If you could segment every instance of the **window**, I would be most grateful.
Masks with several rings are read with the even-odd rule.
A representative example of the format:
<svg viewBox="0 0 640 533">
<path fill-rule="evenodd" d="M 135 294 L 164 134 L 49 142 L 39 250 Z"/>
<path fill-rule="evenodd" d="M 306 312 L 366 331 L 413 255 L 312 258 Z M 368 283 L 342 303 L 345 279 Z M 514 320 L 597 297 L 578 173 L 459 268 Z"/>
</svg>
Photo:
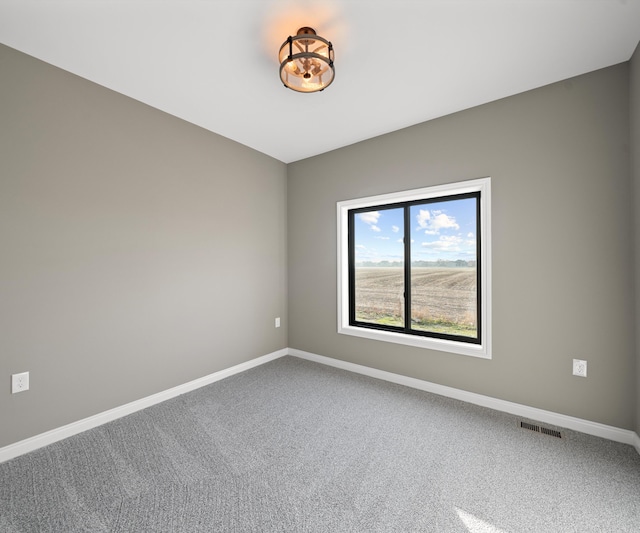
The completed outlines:
<svg viewBox="0 0 640 533">
<path fill-rule="evenodd" d="M 342 202 L 338 202 L 338 333 L 481 357 L 490 358 L 490 178 L 475 180 Z"/>
</svg>

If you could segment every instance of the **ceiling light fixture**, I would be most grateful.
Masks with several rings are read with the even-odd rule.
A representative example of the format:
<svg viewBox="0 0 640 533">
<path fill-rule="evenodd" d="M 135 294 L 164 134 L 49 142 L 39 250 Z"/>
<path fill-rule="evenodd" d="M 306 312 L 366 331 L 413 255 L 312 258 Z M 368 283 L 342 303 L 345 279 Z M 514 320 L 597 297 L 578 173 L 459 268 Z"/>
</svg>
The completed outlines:
<svg viewBox="0 0 640 533">
<path fill-rule="evenodd" d="M 314 29 L 309 27 L 301 27 L 295 36 L 290 36 L 282 45 L 279 52 L 280 70 L 280 77 L 285 86 L 295 91 L 307 93 L 321 91 L 327 87 L 333 82 L 335 74 L 334 65 L 334 52 L 332 43 L 317 35 Z"/>
</svg>

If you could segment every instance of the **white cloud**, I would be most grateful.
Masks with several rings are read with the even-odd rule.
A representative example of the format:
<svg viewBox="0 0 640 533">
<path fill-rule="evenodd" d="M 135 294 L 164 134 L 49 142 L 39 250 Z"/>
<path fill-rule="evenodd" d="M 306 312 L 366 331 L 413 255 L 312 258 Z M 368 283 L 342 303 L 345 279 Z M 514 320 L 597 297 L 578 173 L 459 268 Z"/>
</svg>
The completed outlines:
<svg viewBox="0 0 640 533">
<path fill-rule="evenodd" d="M 394 225 L 392 225 L 392 228 L 391 228 L 394 233 L 398 233 L 400 229 L 398 226 Z"/>
<path fill-rule="evenodd" d="M 431 229 L 438 231 L 441 229 L 448 229 L 450 228 L 455 229 L 459 229 L 459 226 L 453 217 L 449 217 L 448 215 L 444 214 L 438 214 L 433 220 L 431 224 Z"/>
<path fill-rule="evenodd" d="M 467 238 L 472 239 L 474 238 L 474 234 L 473 232 L 470 232 L 467 234 Z"/>
<path fill-rule="evenodd" d="M 377 211 L 373 211 L 362 213 L 358 215 L 361 221 L 365 223 L 369 226 L 371 230 L 377 232 L 382 232 L 381 228 L 377 226 L 377 222 L 381 216 L 381 213 Z"/>
<path fill-rule="evenodd" d="M 387 236 L 377 236 L 374 238 L 384 240 L 388 240 L 391 238 Z"/>
<path fill-rule="evenodd" d="M 376 211 L 371 211 L 373 212 L 367 212 L 359 214 L 359 218 L 365 223 L 369 225 L 373 225 L 377 224 L 378 220 L 381 216 L 380 212 Z"/>
<path fill-rule="evenodd" d="M 425 234 L 430 235 L 438 235 L 441 229 L 460 229 L 454 217 L 451 217 L 438 210 L 430 211 L 421 209 L 416 217 L 419 228 L 425 230 Z"/>
<path fill-rule="evenodd" d="M 429 211 L 427 210 L 423 210 L 421 209 L 416 217 L 418 224 L 420 228 L 427 228 L 430 220 L 431 219 L 431 215 Z"/>
<path fill-rule="evenodd" d="M 460 246 L 462 242 L 462 238 L 458 236 L 441 236 L 439 240 L 427 242 L 422 242 L 421 246 L 430 250 L 446 252 L 458 252 L 462 250 Z"/>
</svg>

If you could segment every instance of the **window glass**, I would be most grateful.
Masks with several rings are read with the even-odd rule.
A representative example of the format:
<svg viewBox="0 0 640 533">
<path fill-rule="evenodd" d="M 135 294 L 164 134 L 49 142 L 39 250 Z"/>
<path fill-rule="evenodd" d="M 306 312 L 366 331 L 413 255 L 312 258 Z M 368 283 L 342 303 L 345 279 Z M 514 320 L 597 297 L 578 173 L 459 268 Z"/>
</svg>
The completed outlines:
<svg viewBox="0 0 640 533">
<path fill-rule="evenodd" d="M 353 236 L 354 268 L 355 272 L 354 281 L 355 321 L 371 324 L 404 327 L 405 302 L 404 297 L 404 208 L 365 211 L 354 213 Z"/>
<path fill-rule="evenodd" d="M 474 338 L 478 338 L 477 214 L 478 206 L 476 197 L 465 198 L 416 204 L 410 207 L 411 232 L 411 326 L 413 330 Z"/>
</svg>

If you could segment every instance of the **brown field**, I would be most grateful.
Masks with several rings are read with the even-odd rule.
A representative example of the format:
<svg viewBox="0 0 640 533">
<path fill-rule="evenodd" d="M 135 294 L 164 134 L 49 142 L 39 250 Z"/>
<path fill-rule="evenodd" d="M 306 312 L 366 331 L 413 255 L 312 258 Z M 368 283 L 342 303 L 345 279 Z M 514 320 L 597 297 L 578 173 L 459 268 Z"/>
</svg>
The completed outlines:
<svg viewBox="0 0 640 533">
<path fill-rule="evenodd" d="M 412 325 L 413 329 L 476 337 L 477 332 L 476 315 L 476 270 L 472 268 L 421 268 L 413 267 L 412 272 Z M 393 325 L 404 325 L 403 274 L 402 268 L 360 267 L 356 269 L 356 319 L 365 322 Z"/>
</svg>

